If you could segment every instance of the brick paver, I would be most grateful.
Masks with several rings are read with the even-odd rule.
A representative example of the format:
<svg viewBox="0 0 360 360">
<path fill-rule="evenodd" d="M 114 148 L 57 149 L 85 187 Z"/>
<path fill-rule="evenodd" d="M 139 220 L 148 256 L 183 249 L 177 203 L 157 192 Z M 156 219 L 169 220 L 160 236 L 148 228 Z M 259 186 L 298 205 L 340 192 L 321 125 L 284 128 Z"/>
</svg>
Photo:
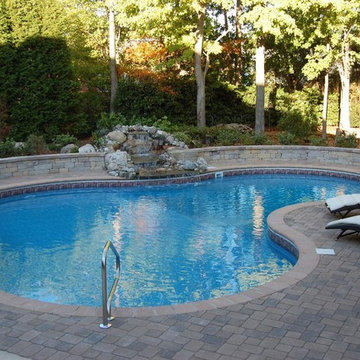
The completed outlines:
<svg viewBox="0 0 360 360">
<path fill-rule="evenodd" d="M 292 360 L 307 359 L 332 359 L 351 360 L 360 359 L 360 239 L 354 235 L 335 241 L 336 231 L 324 230 L 325 224 L 335 218 L 325 210 L 324 204 L 315 203 L 289 212 L 284 218 L 287 225 L 311 238 L 319 248 L 334 248 L 336 256 L 321 255 L 318 266 L 307 276 L 295 284 L 281 291 L 247 302 L 216 309 L 175 315 L 163 315 L 139 318 L 121 317 L 114 319 L 112 328 L 105 330 L 99 329 L 100 317 L 56 315 L 14 307 L 10 304 L 0 304 L 0 351 L 6 351 L 35 360 L 76 359 L 132 360 L 167 359 L 181 360 L 282 359 Z"/>
</svg>

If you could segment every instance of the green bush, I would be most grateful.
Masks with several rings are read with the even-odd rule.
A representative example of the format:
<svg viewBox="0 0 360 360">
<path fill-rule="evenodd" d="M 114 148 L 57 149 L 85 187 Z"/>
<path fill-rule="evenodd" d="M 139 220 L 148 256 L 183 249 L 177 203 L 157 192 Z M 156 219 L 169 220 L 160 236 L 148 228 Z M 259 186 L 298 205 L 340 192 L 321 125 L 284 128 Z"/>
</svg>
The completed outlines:
<svg viewBox="0 0 360 360">
<path fill-rule="evenodd" d="M 167 120 L 172 124 L 181 125 L 196 125 L 196 83 L 194 79 L 188 78 L 182 78 L 161 80 L 148 78 L 138 79 L 128 77 L 120 79 L 116 102 L 116 108 L 129 119 L 135 118 L 138 119 L 144 118 L 149 119 L 153 118 L 160 119 L 166 116 Z M 207 79 L 206 96 L 206 105 L 207 125 L 212 126 L 221 123 L 239 122 L 244 123 L 253 124 L 254 118 L 254 112 L 252 107 L 248 106 L 241 100 L 241 96 L 234 88 L 227 84 L 209 78 Z"/>
<path fill-rule="evenodd" d="M 341 133 L 335 137 L 335 144 L 337 147 L 350 148 L 357 148 L 358 146 L 358 140 L 354 134 L 349 134 Z"/>
<path fill-rule="evenodd" d="M 271 144 L 270 139 L 266 135 L 262 135 L 247 133 L 243 133 L 239 130 L 220 127 L 206 127 L 202 128 L 183 126 L 180 130 L 174 133 L 174 136 L 183 141 L 188 145 L 192 147 L 211 146 L 220 146 L 243 145 L 254 145 Z"/>
<path fill-rule="evenodd" d="M 332 126 L 338 126 L 339 122 L 339 97 L 338 93 L 330 93 L 328 98 L 328 102 L 327 121 L 327 125 Z"/>
<path fill-rule="evenodd" d="M 266 135 L 264 134 L 253 134 L 254 144 L 257 145 L 271 145 L 272 143 L 271 139 Z"/>
<path fill-rule="evenodd" d="M 0 143 L 0 158 L 17 156 L 20 155 L 20 150 L 15 146 L 15 142 L 11 140 L 6 140 L 1 142 Z"/>
<path fill-rule="evenodd" d="M 162 130 L 169 133 L 173 133 L 177 131 L 180 128 L 175 124 L 171 123 L 167 118 L 165 115 L 164 117 L 155 121 L 152 125 L 153 126 Z"/>
<path fill-rule="evenodd" d="M 240 144 L 244 134 L 239 131 L 235 130 L 231 130 L 222 128 L 220 129 L 215 129 L 211 132 L 214 139 L 215 145 L 227 146 L 231 145 Z"/>
<path fill-rule="evenodd" d="M 283 145 L 294 145 L 298 144 L 298 142 L 297 137 L 293 134 L 289 132 L 284 132 L 286 133 L 279 133 L 277 137 L 280 144 Z"/>
<path fill-rule="evenodd" d="M 106 139 L 104 137 L 105 134 L 102 134 L 97 131 L 92 134 L 92 142 L 93 144 L 98 150 L 101 149 L 106 146 Z"/>
<path fill-rule="evenodd" d="M 278 125 L 280 129 L 290 132 L 299 138 L 305 138 L 316 132 L 321 118 L 321 95 L 319 91 L 315 89 L 306 89 L 302 91 L 296 91 L 292 93 L 287 93 L 282 90 L 278 90 L 276 109 L 281 112 L 281 113 Z"/>
<path fill-rule="evenodd" d="M 40 136 L 32 134 L 27 139 L 24 146 L 23 151 L 25 154 L 30 155 L 35 155 L 44 154 L 48 152 L 48 148 L 45 140 L 43 136 Z"/>
<path fill-rule="evenodd" d="M 184 131 L 178 131 L 173 133 L 173 136 L 179 140 L 182 141 L 189 146 L 192 145 L 194 146 L 196 144 L 192 141 L 194 140 Z"/>
<path fill-rule="evenodd" d="M 69 50 L 64 39 L 35 36 L 30 37 L 13 50 L 15 53 L 13 62 L 8 64 L 4 71 L 0 66 L 0 79 L 6 76 L 13 80 L 8 82 L 11 87 L 4 91 L 0 89 L 9 107 L 9 125 L 12 125 L 11 136 L 16 140 L 23 140 L 31 134 L 42 134 L 49 140 L 58 133 L 65 131 L 73 132 L 81 130 L 86 124 L 84 116 L 79 113 L 79 88 L 73 72 Z"/>
<path fill-rule="evenodd" d="M 75 136 L 67 134 L 59 134 L 61 135 L 57 135 L 52 139 L 52 143 L 49 145 L 51 150 L 59 150 L 63 147 L 69 144 L 77 144 L 78 140 Z"/>
<path fill-rule="evenodd" d="M 327 140 L 321 138 L 313 135 L 309 137 L 310 145 L 313 146 L 327 146 L 328 144 Z"/>
<path fill-rule="evenodd" d="M 354 83 L 353 83 L 351 87 L 350 100 L 350 115 L 351 127 L 354 127 L 359 128 L 360 126 L 360 84 Z"/>
</svg>

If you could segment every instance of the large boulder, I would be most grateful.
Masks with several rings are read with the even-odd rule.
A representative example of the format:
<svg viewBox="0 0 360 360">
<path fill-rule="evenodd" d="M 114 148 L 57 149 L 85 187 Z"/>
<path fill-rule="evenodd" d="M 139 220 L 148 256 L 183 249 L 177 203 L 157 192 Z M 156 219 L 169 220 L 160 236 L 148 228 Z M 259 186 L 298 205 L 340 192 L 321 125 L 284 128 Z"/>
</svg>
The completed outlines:
<svg viewBox="0 0 360 360">
<path fill-rule="evenodd" d="M 116 130 L 107 134 L 108 139 L 118 144 L 120 144 L 124 143 L 127 139 L 126 133 L 125 135 L 124 132 L 117 130 Z"/>
<path fill-rule="evenodd" d="M 110 175 L 122 177 L 129 179 L 133 179 L 136 175 L 136 171 L 131 160 L 130 156 L 126 151 L 118 151 L 106 154 L 105 157 L 105 165 L 107 170 Z"/>
<path fill-rule="evenodd" d="M 208 164 L 204 158 L 200 157 L 199 157 L 196 162 L 196 166 L 197 170 L 199 170 L 201 172 L 205 172 L 207 170 L 208 166 Z"/>
<path fill-rule="evenodd" d="M 129 162 L 132 162 L 128 153 L 124 151 L 117 151 L 115 152 L 106 154 L 105 157 L 105 162 L 106 168 L 110 171 L 117 170 L 122 167 L 127 166 Z"/>
<path fill-rule="evenodd" d="M 78 146 L 74 144 L 68 144 L 61 148 L 60 153 L 63 154 L 70 153 L 74 153 L 78 151 Z"/>
<path fill-rule="evenodd" d="M 230 123 L 228 124 L 219 124 L 215 126 L 221 128 L 222 128 L 230 130 L 236 130 L 241 132 L 242 133 L 249 133 L 253 132 L 253 129 L 251 127 L 244 124 L 234 123 Z"/>
<path fill-rule="evenodd" d="M 195 170 L 197 166 L 195 162 L 189 160 L 185 160 L 182 164 L 182 169 L 187 170 L 191 170 L 191 171 Z"/>
<path fill-rule="evenodd" d="M 78 152 L 82 154 L 91 153 L 95 153 L 96 151 L 96 150 L 93 145 L 89 144 L 87 144 L 85 145 L 80 147 L 78 151 L 80 151 Z"/>
</svg>

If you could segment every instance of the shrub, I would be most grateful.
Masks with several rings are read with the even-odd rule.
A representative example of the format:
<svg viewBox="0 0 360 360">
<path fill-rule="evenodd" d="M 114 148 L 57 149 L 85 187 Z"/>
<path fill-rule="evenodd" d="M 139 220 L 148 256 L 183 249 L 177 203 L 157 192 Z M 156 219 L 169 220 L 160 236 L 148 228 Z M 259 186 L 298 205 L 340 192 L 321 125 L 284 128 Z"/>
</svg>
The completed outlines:
<svg viewBox="0 0 360 360">
<path fill-rule="evenodd" d="M 92 142 L 96 149 L 100 150 L 101 149 L 105 147 L 107 142 L 106 143 L 106 139 L 104 137 L 105 134 L 101 134 L 98 132 L 94 132 L 92 136 Z"/>
<path fill-rule="evenodd" d="M 102 113 L 100 119 L 97 124 L 97 128 L 100 133 L 104 133 L 101 135 L 105 135 L 108 132 L 113 130 L 113 128 L 117 125 L 128 125 L 128 121 L 126 117 L 123 115 L 119 113 L 115 113 L 111 114 Z"/>
<path fill-rule="evenodd" d="M 335 140 L 335 144 L 337 147 L 352 148 L 357 148 L 358 146 L 358 140 L 354 134 L 345 134 L 343 132 L 336 136 Z"/>
<path fill-rule="evenodd" d="M 26 154 L 30 155 L 34 155 L 43 154 L 48 152 L 48 148 L 44 138 L 43 136 L 34 135 L 30 135 L 27 139 L 24 146 L 23 150 Z"/>
<path fill-rule="evenodd" d="M 360 99 L 360 88 L 359 84 L 355 83 L 353 83 L 351 87 L 350 100 L 350 116 L 351 126 L 354 127 L 360 127 L 360 105 L 359 107 Z"/>
<path fill-rule="evenodd" d="M 73 72 L 69 49 L 66 44 L 65 40 L 58 38 L 50 38 L 35 36 L 27 39 L 16 48 L 16 59 L 13 63 L 12 68 L 8 67 L 7 72 L 14 80 L 12 88 L 7 91 L 6 97 L 9 104 L 9 125 L 13 125 L 11 134 L 15 139 L 22 140 L 31 134 L 42 133 L 48 140 L 62 131 L 69 131 L 74 128 L 84 127 L 84 119 L 79 113 L 79 89 Z"/>
<path fill-rule="evenodd" d="M 194 79 L 190 78 L 177 78 L 161 79 L 143 78 L 139 79 L 128 77 L 120 79 L 116 102 L 116 108 L 124 114 L 129 119 L 134 118 L 138 119 L 142 118 L 149 119 L 153 118 L 160 119 L 166 116 L 168 120 L 171 124 L 182 125 L 196 125 L 196 83 Z M 238 122 L 251 124 L 254 120 L 254 113 L 253 108 L 242 102 L 241 96 L 236 89 L 226 83 L 207 78 L 206 97 L 206 103 L 207 125 L 211 126 L 221 123 L 225 123 Z"/>
<path fill-rule="evenodd" d="M 20 151 L 16 146 L 15 142 L 11 140 L 6 140 L 2 142 L 0 140 L 0 158 L 16 156 L 20 155 Z"/>
<path fill-rule="evenodd" d="M 193 140 L 186 132 L 182 131 L 178 131 L 173 133 L 173 136 L 179 140 L 184 142 L 186 144 L 190 146 L 190 145 L 194 145 Z"/>
<path fill-rule="evenodd" d="M 168 120 L 166 116 L 164 116 L 164 117 L 155 121 L 152 125 L 166 132 L 171 133 L 175 132 L 178 130 L 178 126 L 177 125 L 172 123 Z"/>
<path fill-rule="evenodd" d="M 279 133 L 277 137 L 280 144 L 285 145 L 294 145 L 298 144 L 298 141 L 295 135 L 289 132 L 284 132 L 286 133 Z"/>
<path fill-rule="evenodd" d="M 63 147 L 69 144 L 77 144 L 78 141 L 76 137 L 72 135 L 66 134 L 59 134 L 61 135 L 57 135 L 52 139 L 52 143 L 49 145 L 51 150 L 59 150 Z"/>
<path fill-rule="evenodd" d="M 339 122 L 339 97 L 338 93 L 331 93 L 328 98 L 328 102 L 327 121 L 327 125 L 332 126 L 337 126 Z"/>
<path fill-rule="evenodd" d="M 253 134 L 254 144 L 257 145 L 271 145 L 272 143 L 271 139 L 266 135 L 264 134 Z"/>
<path fill-rule="evenodd" d="M 318 124 L 321 118 L 321 94 L 315 89 L 306 89 L 302 91 L 296 91 L 292 93 L 287 93 L 282 90 L 278 90 L 278 96 L 276 105 L 276 109 L 280 111 L 281 113 L 278 125 L 280 129 L 290 132 L 299 138 L 305 138 L 317 131 Z"/>
<path fill-rule="evenodd" d="M 327 146 L 328 144 L 327 140 L 321 138 L 313 135 L 309 137 L 310 145 L 315 146 Z"/>
</svg>

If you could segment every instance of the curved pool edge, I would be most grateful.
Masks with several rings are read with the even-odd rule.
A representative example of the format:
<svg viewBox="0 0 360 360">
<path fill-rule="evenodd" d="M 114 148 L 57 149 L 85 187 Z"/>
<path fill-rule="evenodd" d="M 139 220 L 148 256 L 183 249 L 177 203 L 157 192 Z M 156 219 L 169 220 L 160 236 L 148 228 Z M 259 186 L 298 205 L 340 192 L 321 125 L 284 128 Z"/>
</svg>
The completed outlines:
<svg viewBox="0 0 360 360">
<path fill-rule="evenodd" d="M 298 251 L 298 260 L 294 267 L 283 275 L 276 279 L 259 286 L 237 294 L 229 295 L 219 298 L 182 304 L 156 307 L 124 308 L 113 308 L 112 313 L 117 317 L 145 317 L 163 315 L 174 315 L 215 309 L 248 302 L 252 300 L 260 298 L 282 290 L 296 283 L 308 276 L 318 264 L 319 258 L 315 251 L 315 246 L 312 240 L 289 226 L 285 223 L 284 218 L 289 212 L 300 208 L 314 205 L 320 202 L 313 202 L 287 206 L 274 211 L 269 215 L 267 220 L 270 231 L 285 240 L 293 243 Z M 99 307 L 93 307 L 55 304 L 24 298 L 7 293 L 0 290 L 0 303 L 21 308 L 26 310 L 39 311 L 46 313 L 71 316 L 101 316 L 103 310 Z M 14 184 L 8 188 L 14 189 Z M 233 176 L 235 170 L 231 170 Z"/>
</svg>

